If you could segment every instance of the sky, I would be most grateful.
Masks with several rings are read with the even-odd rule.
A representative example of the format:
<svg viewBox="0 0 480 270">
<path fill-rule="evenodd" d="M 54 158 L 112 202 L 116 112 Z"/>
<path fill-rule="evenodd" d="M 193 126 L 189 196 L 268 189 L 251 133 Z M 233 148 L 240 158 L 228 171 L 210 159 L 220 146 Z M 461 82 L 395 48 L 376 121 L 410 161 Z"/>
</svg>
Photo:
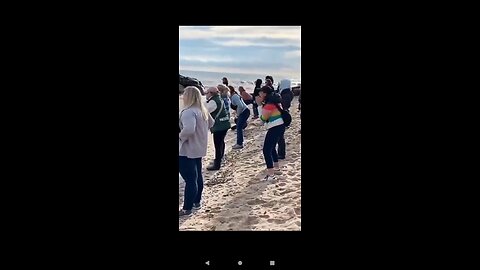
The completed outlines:
<svg viewBox="0 0 480 270">
<path fill-rule="evenodd" d="M 255 74 L 270 74 L 275 77 L 282 77 L 300 79 L 301 75 L 301 26 L 179 26 L 179 69 L 184 70 Z"/>
</svg>

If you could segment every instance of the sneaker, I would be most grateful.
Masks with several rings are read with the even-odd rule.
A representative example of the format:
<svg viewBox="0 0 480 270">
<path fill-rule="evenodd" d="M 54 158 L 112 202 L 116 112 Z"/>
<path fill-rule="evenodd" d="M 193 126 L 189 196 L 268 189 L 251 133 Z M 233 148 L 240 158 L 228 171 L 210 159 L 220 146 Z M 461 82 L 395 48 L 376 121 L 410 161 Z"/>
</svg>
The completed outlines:
<svg viewBox="0 0 480 270">
<path fill-rule="evenodd" d="M 201 208 L 201 204 L 199 203 L 194 203 L 193 205 L 193 209 L 196 210 L 200 209 Z"/>
<path fill-rule="evenodd" d="M 242 149 L 243 147 L 243 145 L 234 144 L 236 145 L 232 146 L 232 149 Z"/>
<path fill-rule="evenodd" d="M 187 210 L 181 209 L 179 212 L 179 217 L 182 216 L 187 216 L 193 213 L 192 212 L 191 210 Z"/>
<path fill-rule="evenodd" d="M 262 179 L 265 181 L 272 181 L 277 179 L 276 176 L 272 175 L 267 175 Z"/>
<path fill-rule="evenodd" d="M 219 165 L 221 164 L 217 164 L 213 163 L 209 165 L 209 167 L 208 165 L 206 169 L 209 171 L 219 170 L 221 166 Z"/>
</svg>

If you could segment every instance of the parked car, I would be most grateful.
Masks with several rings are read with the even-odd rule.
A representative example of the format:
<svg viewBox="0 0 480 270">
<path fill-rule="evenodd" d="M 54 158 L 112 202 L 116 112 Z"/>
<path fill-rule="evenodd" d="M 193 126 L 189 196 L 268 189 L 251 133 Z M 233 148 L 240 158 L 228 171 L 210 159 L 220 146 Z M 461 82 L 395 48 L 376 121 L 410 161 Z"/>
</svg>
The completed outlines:
<svg viewBox="0 0 480 270">
<path fill-rule="evenodd" d="M 189 86 L 193 86 L 197 87 L 200 91 L 202 95 L 205 95 L 204 88 L 203 84 L 198 79 L 184 76 L 179 74 L 179 94 L 182 94 L 185 87 Z"/>
</svg>

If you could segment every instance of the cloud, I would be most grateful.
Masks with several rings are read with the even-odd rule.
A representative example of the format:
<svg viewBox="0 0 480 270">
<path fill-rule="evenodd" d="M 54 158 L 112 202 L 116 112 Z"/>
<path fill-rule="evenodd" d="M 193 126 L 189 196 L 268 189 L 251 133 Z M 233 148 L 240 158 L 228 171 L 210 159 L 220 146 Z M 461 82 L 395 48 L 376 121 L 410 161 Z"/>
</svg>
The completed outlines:
<svg viewBox="0 0 480 270">
<path fill-rule="evenodd" d="M 300 72 L 301 42 L 301 26 L 295 26 L 184 26 L 179 27 L 179 69 L 218 72 L 225 72 L 249 74 L 253 72 L 260 74 L 276 74 L 287 77 L 299 77 Z"/>
<path fill-rule="evenodd" d="M 183 40 L 192 39 L 211 39 L 224 38 L 247 39 L 257 39 L 261 38 L 274 39 L 300 40 L 300 26 L 224 26 L 200 27 L 180 26 L 179 31 L 180 33 L 179 38 Z"/>
<path fill-rule="evenodd" d="M 203 55 L 198 55 L 194 56 L 181 56 L 180 59 L 182 61 L 189 61 L 196 62 L 209 63 L 214 62 L 219 63 L 226 62 L 228 63 L 234 61 L 234 59 L 230 57 L 222 56 L 223 57 L 218 57 Z"/>
<path fill-rule="evenodd" d="M 295 47 L 299 48 L 300 44 L 298 41 L 294 40 L 284 40 L 286 39 L 280 40 L 259 40 L 237 39 L 232 39 L 228 40 L 216 40 L 211 42 L 221 46 L 232 47 L 245 47 L 249 46 L 254 47 Z"/>
<path fill-rule="evenodd" d="M 300 34 L 301 36 L 300 26 L 226 26 L 200 27 L 196 26 L 194 27 L 180 26 L 179 31 L 179 37 L 180 41 L 200 41 L 224 47 L 245 47 L 249 46 L 254 47 L 290 47 L 300 48 Z"/>
</svg>

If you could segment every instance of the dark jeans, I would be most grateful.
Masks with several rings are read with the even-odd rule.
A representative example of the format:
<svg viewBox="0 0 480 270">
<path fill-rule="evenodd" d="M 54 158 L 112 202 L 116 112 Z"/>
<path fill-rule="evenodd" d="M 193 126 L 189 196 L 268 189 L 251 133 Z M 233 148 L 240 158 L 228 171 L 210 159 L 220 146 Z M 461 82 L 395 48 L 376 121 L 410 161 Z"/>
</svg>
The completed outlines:
<svg viewBox="0 0 480 270">
<path fill-rule="evenodd" d="M 202 158 L 193 159 L 183 156 L 179 156 L 179 170 L 180 174 L 185 182 L 184 201 L 183 210 L 191 210 L 193 206 L 193 203 L 200 203 L 203 189 L 202 163 Z"/>
<path fill-rule="evenodd" d="M 282 108 L 285 110 L 289 111 L 290 106 L 291 108 L 291 103 L 293 99 L 294 95 L 292 91 L 288 89 L 287 90 L 283 90 L 283 91 L 281 94 L 282 102 L 281 100 Z"/>
<path fill-rule="evenodd" d="M 284 159 L 286 155 L 286 146 L 284 137 L 284 133 L 283 132 L 278 141 L 278 158 Z"/>
<path fill-rule="evenodd" d="M 276 126 L 269 129 L 268 130 L 265 139 L 263 147 L 263 153 L 267 168 L 273 168 L 273 164 L 274 162 L 278 162 L 278 157 L 276 149 L 276 146 L 280 139 L 281 138 L 283 138 L 283 135 L 285 131 L 285 127 L 282 123 L 282 125 Z"/>
<path fill-rule="evenodd" d="M 254 100 L 253 103 L 253 110 L 254 116 L 258 117 L 259 115 L 258 106 Z"/>
<path fill-rule="evenodd" d="M 244 127 L 247 121 L 249 116 L 250 116 L 250 112 L 249 108 L 246 108 L 239 116 L 238 114 L 237 129 L 237 144 L 239 145 L 243 145 L 244 138 L 243 137 L 243 128 L 240 127 Z"/>
<path fill-rule="evenodd" d="M 223 130 L 225 131 L 219 131 L 213 132 L 213 136 L 215 151 L 215 162 L 221 162 L 222 157 L 223 159 L 225 148 L 225 142 L 224 140 L 228 130 Z"/>
<path fill-rule="evenodd" d="M 254 103 L 254 99 L 250 100 L 244 100 L 244 101 L 246 105 L 253 104 Z"/>
</svg>

